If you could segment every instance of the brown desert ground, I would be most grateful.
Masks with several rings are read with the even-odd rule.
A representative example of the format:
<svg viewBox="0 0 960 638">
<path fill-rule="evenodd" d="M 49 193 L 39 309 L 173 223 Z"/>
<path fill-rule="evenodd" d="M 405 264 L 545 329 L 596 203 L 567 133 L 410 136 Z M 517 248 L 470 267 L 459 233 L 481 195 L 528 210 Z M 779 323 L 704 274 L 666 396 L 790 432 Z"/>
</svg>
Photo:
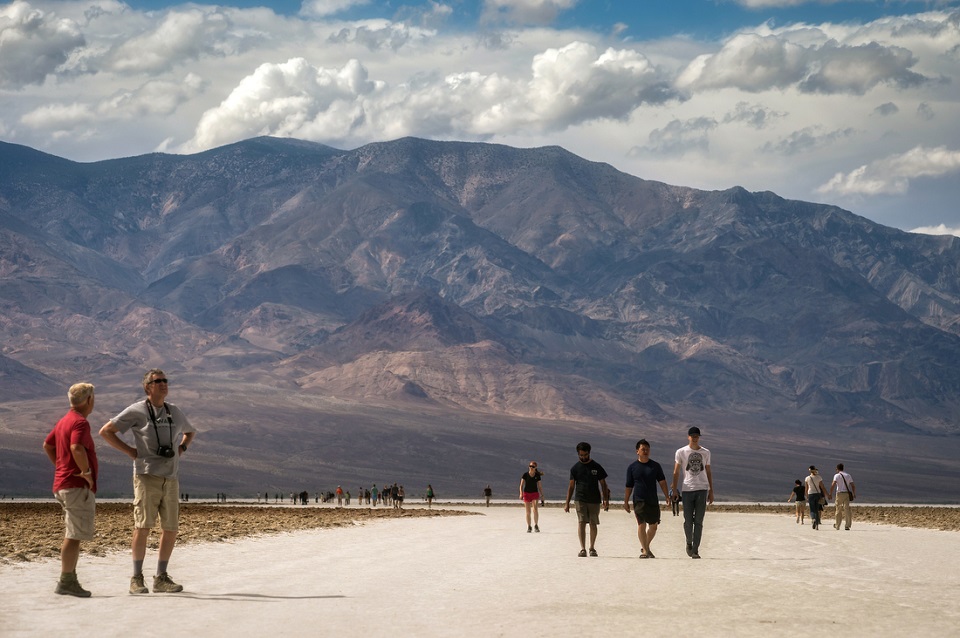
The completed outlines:
<svg viewBox="0 0 960 638">
<path fill-rule="evenodd" d="M 245 537 L 314 529 L 358 525 L 370 520 L 461 515 L 466 513 L 441 509 L 407 508 L 396 510 L 388 507 L 376 508 L 348 508 L 280 506 L 276 507 L 243 505 L 181 504 L 178 543 L 222 542 Z M 0 561 L 28 561 L 59 556 L 64 532 L 62 509 L 57 502 L 0 503 Z M 82 543 L 83 552 L 100 557 L 111 551 L 128 549 L 133 522 L 132 503 L 98 503 L 96 515 L 96 538 Z M 151 534 L 150 546 L 155 549 L 160 534 Z"/>
<path fill-rule="evenodd" d="M 181 504 L 179 543 L 222 542 L 239 538 L 314 529 L 358 525 L 381 519 L 472 515 L 457 509 L 409 507 L 403 509 L 358 507 L 347 508 L 213 504 Z M 64 532 L 61 507 L 56 502 L 0 502 L 0 562 L 18 562 L 58 557 Z M 960 531 L 960 508 L 925 506 L 867 506 L 854 506 L 854 521 L 949 531 Z M 111 551 L 126 550 L 129 546 L 132 523 L 132 505 L 128 503 L 98 503 L 96 539 L 82 543 L 86 554 L 101 556 Z M 794 515 L 794 505 L 772 506 L 759 504 L 752 506 L 714 504 L 709 511 L 724 512 Z M 834 511 L 832 505 L 822 514 L 825 525 L 833 521 Z M 155 547 L 159 534 L 151 535 L 151 547 Z M 611 502 L 611 508 L 620 506 Z"/>
</svg>

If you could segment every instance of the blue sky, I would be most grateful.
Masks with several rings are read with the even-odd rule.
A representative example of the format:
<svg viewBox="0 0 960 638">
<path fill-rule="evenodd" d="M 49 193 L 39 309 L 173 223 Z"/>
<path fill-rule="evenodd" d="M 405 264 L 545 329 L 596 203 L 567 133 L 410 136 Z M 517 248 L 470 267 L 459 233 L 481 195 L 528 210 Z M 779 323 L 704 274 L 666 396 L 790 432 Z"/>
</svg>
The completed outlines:
<svg viewBox="0 0 960 638">
<path fill-rule="evenodd" d="M 312 0 L 265 3 L 243 0 L 223 4 L 70 0 L 20 0 L 0 5 L 0 138 L 82 162 L 151 152 L 192 153 L 258 135 L 304 138 L 344 149 L 409 135 L 433 139 L 494 142 L 524 147 L 555 145 L 646 179 L 705 189 L 770 190 L 788 198 L 837 204 L 880 223 L 906 230 L 960 233 L 960 1 L 904 2 L 769 0 L 643 2 L 638 0 L 438 0 L 418 1 Z"/>
<path fill-rule="evenodd" d="M 552 26 L 563 29 L 587 28 L 602 32 L 611 30 L 616 23 L 627 25 L 625 34 L 634 38 L 647 39 L 684 33 L 699 37 L 718 37 L 744 26 L 770 20 L 780 23 L 832 21 L 868 21 L 887 16 L 923 11 L 938 4 L 930 2 L 869 2 L 858 0 L 847 2 L 767 2 L 755 7 L 746 2 L 735 2 L 731 0 L 592 0 L 588 2 L 581 0 L 565 10 L 559 10 Z M 425 5 L 430 3 L 411 2 L 373 2 L 348 6 L 335 14 L 341 19 L 356 20 L 375 18 L 394 18 L 402 15 L 404 7 Z M 484 12 L 484 3 L 479 0 L 453 0 L 446 3 L 455 9 L 449 23 L 468 30 L 475 28 Z M 301 0 L 266 2 L 258 0 L 241 0 L 225 4 L 243 8 L 266 6 L 279 14 L 294 16 L 301 12 Z M 132 8 L 143 10 L 159 10 L 182 3 L 150 0 L 126 3 Z"/>
</svg>

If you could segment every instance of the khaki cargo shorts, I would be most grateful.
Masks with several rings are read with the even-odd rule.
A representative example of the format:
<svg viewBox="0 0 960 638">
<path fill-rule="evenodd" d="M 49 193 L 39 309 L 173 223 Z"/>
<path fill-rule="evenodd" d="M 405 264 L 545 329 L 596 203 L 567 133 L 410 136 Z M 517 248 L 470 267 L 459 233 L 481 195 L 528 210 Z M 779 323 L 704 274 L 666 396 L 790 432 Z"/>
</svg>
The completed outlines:
<svg viewBox="0 0 960 638">
<path fill-rule="evenodd" d="M 59 490 L 54 493 L 55 499 L 63 506 L 66 527 L 65 538 L 75 540 L 93 540 L 95 533 L 95 493 L 88 488 L 71 488 Z"/>
<path fill-rule="evenodd" d="M 179 513 L 179 479 L 143 474 L 135 474 L 133 479 L 134 487 L 134 528 L 154 529 L 159 515 L 161 529 L 167 531 L 178 531 Z"/>
</svg>

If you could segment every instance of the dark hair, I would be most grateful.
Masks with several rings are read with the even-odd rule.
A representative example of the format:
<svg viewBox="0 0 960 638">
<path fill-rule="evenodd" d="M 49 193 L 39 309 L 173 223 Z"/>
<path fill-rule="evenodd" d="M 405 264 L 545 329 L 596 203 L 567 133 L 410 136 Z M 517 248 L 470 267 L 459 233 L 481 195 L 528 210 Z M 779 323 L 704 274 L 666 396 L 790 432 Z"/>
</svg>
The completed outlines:
<svg viewBox="0 0 960 638">
<path fill-rule="evenodd" d="M 799 479 L 798 478 L 795 482 L 795 484 L 800 485 L 802 484 L 802 481 Z"/>
<path fill-rule="evenodd" d="M 576 447 L 577 452 L 581 452 L 581 451 L 590 453 L 591 447 L 589 443 L 585 442 L 579 442 Z"/>
<path fill-rule="evenodd" d="M 843 463 L 838 463 L 836 467 L 838 471 L 842 471 L 844 470 L 844 466 Z"/>
<path fill-rule="evenodd" d="M 651 447 L 650 446 L 649 442 L 645 439 L 640 439 L 636 444 L 636 449 L 639 450 L 639 449 L 642 445 L 646 445 L 647 447 Z"/>
</svg>

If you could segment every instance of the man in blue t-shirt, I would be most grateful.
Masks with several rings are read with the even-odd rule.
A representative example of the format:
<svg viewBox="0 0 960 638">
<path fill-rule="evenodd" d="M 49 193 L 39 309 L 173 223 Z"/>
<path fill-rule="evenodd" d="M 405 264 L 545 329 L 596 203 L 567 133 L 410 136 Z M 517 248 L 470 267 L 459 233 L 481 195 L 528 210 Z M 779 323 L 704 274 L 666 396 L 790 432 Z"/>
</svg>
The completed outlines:
<svg viewBox="0 0 960 638">
<path fill-rule="evenodd" d="M 660 508 L 656 489 L 659 484 L 664 495 L 666 502 L 670 502 L 669 491 L 661 465 L 650 459 L 650 445 L 644 438 L 636 443 L 637 460 L 628 467 L 626 477 L 624 503 L 624 509 L 630 513 L 631 494 L 638 526 L 638 535 L 641 545 L 641 559 L 656 558 L 650 550 L 650 544 L 655 536 L 660 522 Z"/>
<path fill-rule="evenodd" d="M 587 557 L 586 540 L 586 525 L 590 524 L 590 541 L 589 556 L 598 556 L 595 548 L 601 503 L 605 512 L 609 509 L 610 492 L 605 480 L 608 475 L 600 464 L 590 458 L 591 445 L 585 441 L 576 446 L 579 461 L 571 468 L 569 485 L 564 508 L 564 512 L 569 512 L 571 499 L 576 495 L 575 501 L 578 518 L 578 534 L 581 548 L 579 557 Z"/>
</svg>

